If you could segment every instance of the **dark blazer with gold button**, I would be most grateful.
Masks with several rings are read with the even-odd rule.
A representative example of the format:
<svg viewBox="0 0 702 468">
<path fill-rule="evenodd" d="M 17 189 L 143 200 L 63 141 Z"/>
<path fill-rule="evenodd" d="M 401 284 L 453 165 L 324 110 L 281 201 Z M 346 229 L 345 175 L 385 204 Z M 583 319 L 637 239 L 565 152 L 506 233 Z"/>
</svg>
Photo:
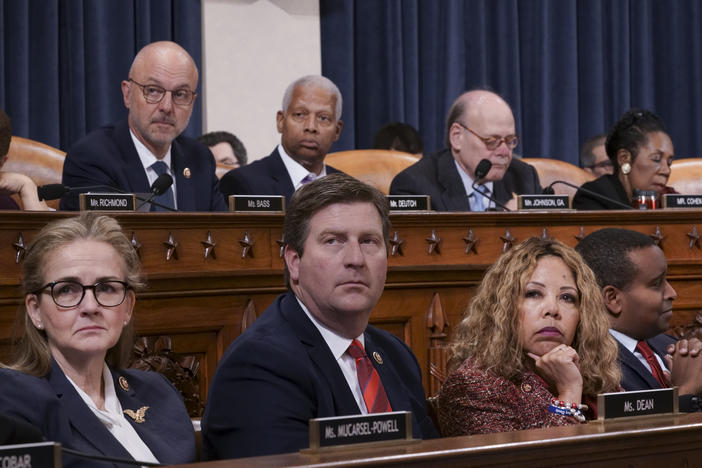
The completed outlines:
<svg viewBox="0 0 702 468">
<path fill-rule="evenodd" d="M 68 151 L 63 166 L 62 183 L 73 188 L 100 185 L 116 188 L 132 193 L 150 193 L 150 185 L 144 168 L 132 139 L 127 121 L 123 121 L 111 126 L 103 127 L 90 133 L 75 143 Z M 219 183 L 215 174 L 215 160 L 206 146 L 191 138 L 181 135 L 171 142 L 171 171 L 174 173 L 178 211 L 225 211 L 227 206 L 219 191 Z M 70 193 L 61 200 L 60 210 L 79 210 L 78 193 Z"/>
<path fill-rule="evenodd" d="M 14 370 L 0 369 L 0 413 L 25 421 L 39 428 L 47 440 L 59 442 L 65 447 L 89 454 L 134 459 L 129 453 L 98 419 L 84 402 L 53 359 L 50 373 L 42 378 L 31 376 Z M 179 393 L 162 374 L 123 369 L 112 371 L 117 396 L 124 410 L 137 410 L 148 405 L 142 424 L 125 415 L 125 419 L 131 423 L 139 436 L 161 463 L 174 464 L 193 462 L 196 458 L 195 439 L 192 424 Z M 67 468 L 92 467 L 123 467 L 134 466 L 85 459 L 65 454 L 63 458 L 63 466 Z"/>
<path fill-rule="evenodd" d="M 208 394 L 207 407 L 202 421 L 203 455 L 206 459 L 222 459 L 293 452 L 309 446 L 309 419 L 359 414 L 359 407 L 339 366 L 322 336 L 300 306 L 292 292 L 280 296 L 227 350 L 218 366 Z M 396 336 L 369 325 L 364 333 L 365 349 L 370 357 L 377 352 L 381 359 L 370 359 L 380 377 L 394 411 L 412 411 L 414 438 L 430 438 L 438 435 L 427 413 L 425 396 L 418 363 L 408 346 Z"/>
</svg>

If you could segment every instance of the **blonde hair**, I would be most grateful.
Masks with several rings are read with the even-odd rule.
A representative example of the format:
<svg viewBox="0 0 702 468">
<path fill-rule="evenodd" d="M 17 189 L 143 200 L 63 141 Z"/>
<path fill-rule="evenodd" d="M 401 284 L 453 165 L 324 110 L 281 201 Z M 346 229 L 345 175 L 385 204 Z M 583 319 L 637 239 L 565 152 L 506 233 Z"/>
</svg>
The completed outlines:
<svg viewBox="0 0 702 468">
<path fill-rule="evenodd" d="M 600 289 L 593 274 L 576 251 L 557 240 L 530 238 L 503 254 L 487 272 L 474 297 L 466 309 L 463 319 L 457 327 L 449 349 L 449 366 L 453 369 L 469 358 L 480 368 L 489 370 L 507 379 L 514 380 L 524 373 L 528 358 L 519 340 L 519 322 L 518 305 L 523 296 L 525 286 L 531 277 L 539 259 L 545 256 L 559 257 L 572 272 L 579 295 L 579 320 L 572 346 L 578 352 L 583 383 L 583 394 L 594 396 L 599 393 L 618 390 L 621 376 L 617 361 L 618 347 L 608 331 L 609 322 Z"/>
<path fill-rule="evenodd" d="M 86 212 L 77 217 L 59 220 L 48 224 L 39 232 L 28 249 L 23 264 L 23 278 L 22 287 L 24 297 L 35 293 L 47 283 L 43 268 L 48 256 L 59 248 L 79 240 L 91 240 L 106 243 L 113 247 L 124 261 L 124 267 L 128 288 L 135 291 L 141 289 L 145 284 L 141 276 L 141 267 L 138 255 L 116 220 L 107 216 Z M 40 377 L 46 375 L 50 368 L 51 357 L 46 332 L 36 328 L 27 313 L 24 300 L 18 310 L 17 322 L 23 333 L 17 342 L 13 359 L 7 367 Z M 133 324 L 131 320 L 124 328 L 116 345 L 107 351 L 106 362 L 113 367 L 125 367 L 130 357 L 133 344 Z M 42 300 L 42 295 L 37 295 L 37 301 Z"/>
</svg>

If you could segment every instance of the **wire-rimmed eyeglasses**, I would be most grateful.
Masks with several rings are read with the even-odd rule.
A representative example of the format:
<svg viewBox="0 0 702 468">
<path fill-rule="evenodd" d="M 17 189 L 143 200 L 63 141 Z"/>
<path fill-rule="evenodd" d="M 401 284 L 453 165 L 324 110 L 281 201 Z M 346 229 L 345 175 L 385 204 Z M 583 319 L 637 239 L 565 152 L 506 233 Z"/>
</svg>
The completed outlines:
<svg viewBox="0 0 702 468">
<path fill-rule="evenodd" d="M 181 88 L 173 90 L 167 90 L 160 86 L 151 84 L 145 85 L 137 82 L 131 78 L 128 78 L 128 80 L 141 88 L 144 98 L 147 103 L 155 104 L 161 102 L 167 92 L 171 93 L 173 103 L 180 106 L 189 106 L 196 97 L 197 93 L 187 88 Z"/>
</svg>

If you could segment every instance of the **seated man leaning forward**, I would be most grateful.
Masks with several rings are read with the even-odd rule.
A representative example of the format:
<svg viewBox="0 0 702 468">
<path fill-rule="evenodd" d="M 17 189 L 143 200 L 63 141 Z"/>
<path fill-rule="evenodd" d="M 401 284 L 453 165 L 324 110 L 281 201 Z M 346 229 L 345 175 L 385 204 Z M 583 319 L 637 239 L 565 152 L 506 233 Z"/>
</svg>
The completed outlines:
<svg viewBox="0 0 702 468">
<path fill-rule="evenodd" d="M 339 138 L 343 124 L 341 120 L 342 108 L 342 96 L 336 85 L 326 77 L 315 75 L 309 75 L 298 79 L 289 85 L 284 94 L 281 111 L 276 112 L 277 129 L 281 136 L 281 142 L 271 154 L 246 166 L 230 171 L 221 178 L 220 188 L 226 200 L 230 195 L 283 195 L 289 201 L 294 191 L 312 180 L 339 171 L 324 164 L 324 160 L 332 145 Z"/>
<path fill-rule="evenodd" d="M 280 296 L 227 350 L 218 366 L 210 388 L 203 420 L 203 451 L 206 459 L 221 459 L 293 452 L 309 446 L 309 419 L 390 411 L 412 411 L 414 438 L 429 438 L 438 435 L 427 413 L 419 365 L 408 346 L 394 335 L 369 325 L 369 317 L 383 290 L 386 276 L 389 221 L 387 200 L 379 191 L 343 174 L 333 174 L 305 186 L 293 195 L 284 221 L 286 275 L 290 291 Z M 372 379 L 380 378 L 374 400 L 364 382 L 365 393 L 361 390 L 356 365 L 372 364 Z"/>
<path fill-rule="evenodd" d="M 515 121 L 509 105 L 497 94 L 484 90 L 471 90 L 459 96 L 449 110 L 446 125 L 446 139 L 447 149 L 425 156 L 416 163 L 399 173 L 393 180 L 390 187 L 390 195 L 429 195 L 431 199 L 431 208 L 438 211 L 484 211 L 495 207 L 495 203 L 473 189 L 476 168 L 482 159 L 488 159 L 492 165 L 488 173 L 479 182 L 483 186 L 482 190 L 504 206 L 514 199 L 515 194 L 538 194 L 542 192 L 537 172 L 532 166 L 517 159 L 513 159 L 513 151 L 520 140 L 515 133 Z M 508 208 L 516 208 L 516 199 Z"/>
<path fill-rule="evenodd" d="M 152 184 L 164 172 L 173 177 L 173 185 L 163 194 L 154 198 L 155 202 L 183 211 L 221 211 L 227 209 L 218 190 L 218 181 L 215 175 L 215 161 L 207 147 L 193 139 L 180 135 L 188 124 L 197 94 L 198 72 L 192 57 L 176 43 L 163 41 L 147 45 L 137 54 L 129 71 L 128 79 L 121 82 L 124 104 L 129 109 L 128 120 L 92 132 L 80 140 L 68 151 L 63 168 L 62 182 L 72 188 L 101 185 L 108 191 L 112 188 L 134 193 L 148 193 Z M 61 210 L 78 210 L 78 195 L 72 192 L 61 200 Z M 162 208 L 152 205 L 152 211 L 162 211 Z"/>
<path fill-rule="evenodd" d="M 666 279 L 667 263 L 662 250 L 646 234 L 624 229 L 609 228 L 596 231 L 588 235 L 577 245 L 576 249 L 593 271 L 602 290 L 606 307 L 609 313 L 610 332 L 618 342 L 618 360 L 622 373 L 621 385 L 625 391 L 644 390 L 678 386 L 681 411 L 699 411 L 697 399 L 702 393 L 702 358 L 699 354 L 702 344 L 697 338 L 678 340 L 665 333 L 669 328 L 673 312 L 673 302 L 677 296 L 676 292 Z"/>
</svg>

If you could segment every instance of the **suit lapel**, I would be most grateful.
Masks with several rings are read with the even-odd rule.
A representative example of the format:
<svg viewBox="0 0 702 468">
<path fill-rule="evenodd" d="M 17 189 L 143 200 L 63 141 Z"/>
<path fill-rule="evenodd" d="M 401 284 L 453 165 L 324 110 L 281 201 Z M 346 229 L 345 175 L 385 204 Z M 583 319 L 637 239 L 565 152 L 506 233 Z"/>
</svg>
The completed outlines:
<svg viewBox="0 0 702 468">
<path fill-rule="evenodd" d="M 617 341 L 619 348 L 618 358 L 621 365 L 627 368 L 631 372 L 635 373 L 639 377 L 646 382 L 649 387 L 653 389 L 660 388 L 660 384 L 655 379 L 652 374 L 641 362 L 637 357 L 619 342 Z"/>
<path fill-rule="evenodd" d="M 319 370 L 319 374 L 325 379 L 332 394 L 337 415 L 359 414 L 359 409 L 357 403 L 339 366 L 322 336 L 298 304 L 294 294 L 288 293 L 284 299 L 281 308 L 282 314 L 291 325 L 301 342 L 306 348 L 310 359 Z"/>
<path fill-rule="evenodd" d="M 449 149 L 439 155 L 437 162 L 437 175 L 438 181 L 442 188 L 442 192 L 441 196 L 445 211 L 470 211 L 470 205 L 466 191 L 453 158 Z"/>
<path fill-rule="evenodd" d="M 277 147 L 271 155 L 269 168 L 269 172 L 273 182 L 275 193 L 279 193 L 285 196 L 288 202 L 294 192 L 294 186 L 280 155 Z"/>
<path fill-rule="evenodd" d="M 127 122 L 123 121 L 115 129 L 117 136 L 116 140 L 121 152 L 124 156 L 124 165 L 125 163 L 124 173 L 129 185 L 125 189 L 134 193 L 148 193 L 150 190 L 150 185 L 144 168 L 138 155 L 131 136 Z"/>
<path fill-rule="evenodd" d="M 186 167 L 185 157 L 177 140 L 173 140 L 171 147 L 171 170 L 175 176 L 178 205 L 178 211 L 192 211 L 196 210 L 195 201 L 197 197 L 191 178 L 184 177 L 184 171 Z"/>
<path fill-rule="evenodd" d="M 367 330 L 364 334 L 365 347 L 366 352 L 371 362 L 378 373 L 391 405 L 393 411 L 412 410 L 411 405 L 407 397 L 408 393 L 403 383 L 401 382 L 388 359 L 388 356 L 381 347 L 376 346 Z"/>
<path fill-rule="evenodd" d="M 94 447 L 95 453 L 129 459 L 133 458 L 128 452 L 96 417 L 82 399 L 68 380 L 56 362 L 52 360 L 51 372 L 48 378 L 49 384 L 53 387 L 65 410 L 70 423 L 86 442 Z"/>
</svg>

